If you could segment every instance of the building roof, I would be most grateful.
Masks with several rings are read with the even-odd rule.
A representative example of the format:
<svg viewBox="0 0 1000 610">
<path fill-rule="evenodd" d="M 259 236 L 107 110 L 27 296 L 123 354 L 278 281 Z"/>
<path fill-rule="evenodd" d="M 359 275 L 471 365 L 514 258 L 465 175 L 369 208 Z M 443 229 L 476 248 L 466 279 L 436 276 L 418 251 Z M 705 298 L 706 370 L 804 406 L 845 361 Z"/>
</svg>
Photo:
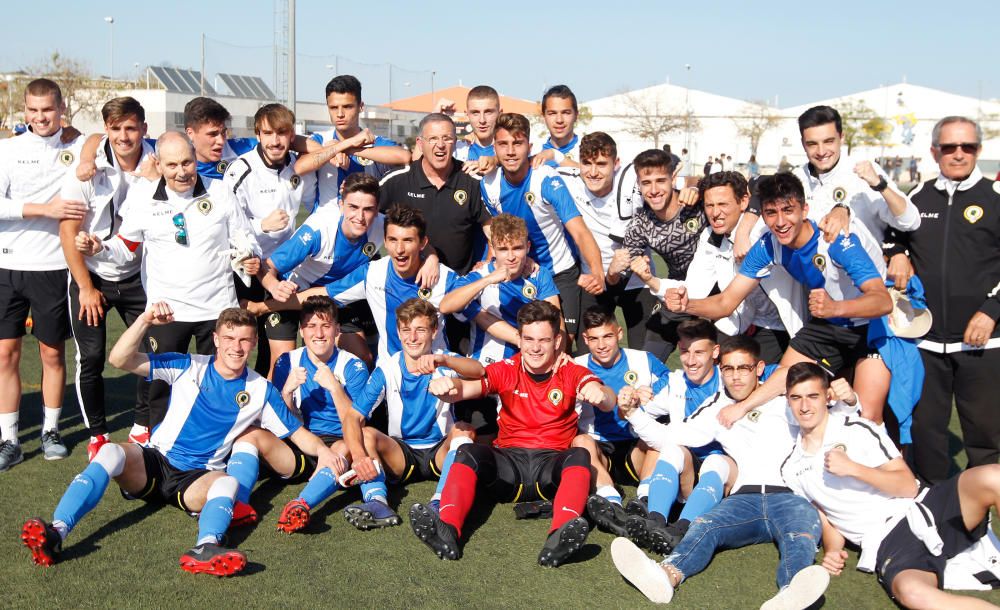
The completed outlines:
<svg viewBox="0 0 1000 610">
<path fill-rule="evenodd" d="M 402 110 L 429 113 L 435 110 L 435 103 L 443 98 L 447 98 L 455 103 L 456 112 L 464 115 L 466 111 L 466 100 L 470 87 L 460 85 L 441 89 L 407 98 L 395 100 L 386 104 L 386 106 L 395 110 Z M 500 94 L 501 109 L 505 112 L 512 112 L 527 115 L 540 115 L 540 106 L 538 102 L 505 96 Z"/>
</svg>

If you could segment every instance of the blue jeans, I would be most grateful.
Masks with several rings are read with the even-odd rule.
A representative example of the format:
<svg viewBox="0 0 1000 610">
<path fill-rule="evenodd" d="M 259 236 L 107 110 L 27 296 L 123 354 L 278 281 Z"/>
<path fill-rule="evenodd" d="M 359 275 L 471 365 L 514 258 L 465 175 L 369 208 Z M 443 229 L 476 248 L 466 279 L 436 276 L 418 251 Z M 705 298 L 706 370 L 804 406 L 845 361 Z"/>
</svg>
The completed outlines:
<svg viewBox="0 0 1000 610">
<path fill-rule="evenodd" d="M 821 524 L 816 510 L 807 500 L 788 492 L 768 494 L 751 493 L 728 496 L 707 513 L 696 519 L 680 543 L 664 561 L 678 570 L 687 578 L 704 570 L 717 550 L 742 547 L 760 543 L 775 542 L 779 550 L 779 562 L 776 578 L 779 589 L 787 585 L 797 572 L 813 564 L 818 545 L 821 538 Z"/>
</svg>

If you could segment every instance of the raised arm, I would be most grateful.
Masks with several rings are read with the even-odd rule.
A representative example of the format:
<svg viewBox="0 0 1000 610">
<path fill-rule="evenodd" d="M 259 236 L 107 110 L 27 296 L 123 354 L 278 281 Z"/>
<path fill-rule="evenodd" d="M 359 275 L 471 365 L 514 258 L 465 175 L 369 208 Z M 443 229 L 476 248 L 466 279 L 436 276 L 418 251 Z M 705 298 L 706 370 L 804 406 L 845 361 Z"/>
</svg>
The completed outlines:
<svg viewBox="0 0 1000 610">
<path fill-rule="evenodd" d="M 138 351 L 141 343 L 150 327 L 168 324 L 173 321 L 173 311 L 167 303 L 162 301 L 150 305 L 144 313 L 127 329 L 121 335 L 109 354 L 108 361 L 114 367 L 136 375 L 148 377 L 150 371 L 148 354 Z"/>
</svg>

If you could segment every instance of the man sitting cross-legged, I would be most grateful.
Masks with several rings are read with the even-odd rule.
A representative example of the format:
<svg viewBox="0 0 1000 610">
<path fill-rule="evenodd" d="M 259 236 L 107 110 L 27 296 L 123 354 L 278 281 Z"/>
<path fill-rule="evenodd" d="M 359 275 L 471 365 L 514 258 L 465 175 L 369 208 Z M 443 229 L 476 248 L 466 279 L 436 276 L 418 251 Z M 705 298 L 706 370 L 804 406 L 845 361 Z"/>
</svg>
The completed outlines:
<svg viewBox="0 0 1000 610">
<path fill-rule="evenodd" d="M 95 508 L 113 477 L 127 499 L 153 499 L 178 506 L 182 510 L 200 513 L 197 545 L 179 558 L 183 570 L 226 577 L 244 569 L 247 558 L 241 553 L 218 544 L 231 522 L 238 481 L 223 470 L 235 438 L 257 422 L 264 427 L 255 430 L 290 438 L 303 452 L 317 456 L 318 468 L 333 464 L 334 456 L 321 440 L 298 423 L 270 382 L 245 367 L 258 335 L 255 316 L 236 308 L 222 310 L 213 335 L 217 353 L 212 356 L 173 353 L 147 354 L 136 351 L 150 326 L 170 324 L 174 315 L 168 303 L 156 302 L 122 334 L 109 356 L 109 362 L 117 368 L 152 379 L 161 379 L 172 386 L 165 418 L 152 434 L 149 448 L 130 443 L 104 444 L 88 467 L 72 481 L 56 508 L 52 524 L 37 518 L 27 520 L 20 535 L 37 565 L 51 565 L 58 560 L 63 540 L 83 516 Z"/>
<path fill-rule="evenodd" d="M 535 301 L 524 306 L 517 315 L 521 353 L 486 367 L 484 379 L 472 381 L 443 377 L 431 381 L 430 392 L 449 403 L 497 393 L 502 401 L 498 418 L 499 434 L 492 447 L 470 442 L 459 447 L 442 493 L 440 515 L 418 503 L 411 508 L 410 519 L 414 533 L 442 558 L 458 559 L 461 552 L 458 540 L 480 484 L 494 498 L 505 501 L 553 498 L 553 522 L 537 562 L 542 566 L 557 567 L 583 545 L 590 528 L 582 516 L 591 480 L 589 454 L 582 448 L 569 448 L 577 430 L 576 402 L 580 399 L 606 411 L 614 408 L 616 397 L 595 375 L 575 363 L 568 363 L 556 369 L 557 355 L 562 348 L 559 310 L 547 301 Z"/>
</svg>

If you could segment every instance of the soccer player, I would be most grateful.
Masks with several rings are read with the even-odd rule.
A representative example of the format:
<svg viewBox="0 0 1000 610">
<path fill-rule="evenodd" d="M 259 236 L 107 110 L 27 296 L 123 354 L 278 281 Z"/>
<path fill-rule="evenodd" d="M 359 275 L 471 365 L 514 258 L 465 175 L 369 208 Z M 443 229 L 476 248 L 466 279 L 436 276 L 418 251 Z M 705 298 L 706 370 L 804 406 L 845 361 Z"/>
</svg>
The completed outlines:
<svg viewBox="0 0 1000 610">
<path fill-rule="evenodd" d="M 683 281 L 657 279 L 652 273 L 646 260 L 641 258 L 633 267 L 636 279 L 641 278 L 658 297 L 662 298 L 668 288 L 686 287 L 688 298 L 704 298 L 717 291 L 724 290 L 738 273 L 740 263 L 734 258 L 732 238 L 746 211 L 750 196 L 745 178 L 739 172 L 717 172 L 699 180 L 698 189 L 711 230 L 701 232 L 696 250 Z M 762 348 L 765 362 L 772 364 L 780 360 L 789 343 L 789 334 L 785 329 L 783 316 L 789 320 L 789 325 L 796 330 L 801 327 L 802 321 L 789 301 L 789 295 L 782 293 L 781 288 L 787 286 L 768 277 L 761 280 L 762 289 L 752 291 L 733 313 L 715 322 L 718 329 L 729 336 L 745 333 L 751 330 Z M 772 272 L 787 278 L 787 272 L 779 268 Z M 781 303 L 783 307 L 779 310 L 775 303 Z"/>
<path fill-rule="evenodd" d="M 67 266 L 60 247 L 59 221 L 63 219 L 83 220 L 86 209 L 82 202 L 65 202 L 58 196 L 64 175 L 79 153 L 78 141 L 63 142 L 61 124 L 65 105 L 59 85 L 49 79 L 36 79 L 29 83 L 24 91 L 25 118 L 31 129 L 18 137 L 4 140 L 0 146 L 0 472 L 6 471 L 24 459 L 18 436 L 21 381 L 19 369 L 23 337 L 30 310 L 33 333 L 38 340 L 42 374 L 42 450 L 46 459 L 62 459 L 69 453 L 57 432 L 65 385 L 65 341 L 70 337 L 70 320 L 67 305 Z"/>
<path fill-rule="evenodd" d="M 249 221 L 264 261 L 273 255 L 275 250 L 292 236 L 300 205 L 305 202 L 312 203 L 315 191 L 315 174 L 300 176 L 294 172 L 295 154 L 290 150 L 294 137 L 295 117 L 291 110 L 280 104 L 265 104 L 254 115 L 254 127 L 258 140 L 254 149 L 243 154 L 230 164 L 222 181 L 233 194 L 235 201 Z M 269 378 L 278 355 L 295 348 L 295 316 L 289 313 L 280 313 L 262 320 L 261 332 L 267 339 L 259 344 L 255 371 Z M 252 278 L 249 287 L 237 277 L 235 281 L 237 295 L 240 299 L 261 300 L 265 299 L 265 290 L 258 279 Z"/>
<path fill-rule="evenodd" d="M 764 219 L 770 231 L 754 244 L 741 266 L 739 273 L 720 294 L 701 299 L 688 300 L 685 287 L 667 291 L 666 302 L 670 309 L 715 319 L 727 316 L 753 291 L 774 266 L 782 266 L 796 282 L 785 294 L 792 295 L 797 284 L 808 291 L 808 308 L 812 317 L 792 339 L 778 370 L 747 399 L 729 407 L 721 415 L 729 423 L 781 393 L 787 368 L 795 363 L 809 360 L 818 362 L 835 374 L 854 366 L 854 385 L 861 396 L 862 416 L 880 424 L 890 381 L 890 373 L 881 357 L 868 357 L 878 352 L 867 344 L 869 320 L 889 314 L 893 304 L 884 283 L 885 266 L 880 248 L 865 230 L 840 237 L 831 244 L 823 240 L 818 226 L 807 218 L 809 211 L 800 181 L 791 174 L 781 173 L 762 178 L 757 184 Z"/>
<path fill-rule="evenodd" d="M 75 236 L 81 231 L 103 235 L 107 239 L 113 237 L 122 224 L 121 210 L 130 186 L 144 180 L 138 174 L 141 164 L 150 162 L 154 150 L 144 139 L 146 128 L 144 108 L 133 97 L 119 97 L 109 101 L 102 108 L 106 134 L 97 152 L 96 163 L 98 171 L 91 179 L 80 182 L 73 171 L 64 176 L 61 193 L 62 200 L 81 202 L 88 208 L 83 220 L 67 219 L 60 221 L 60 236 L 63 253 L 71 274 L 69 288 L 70 316 L 77 353 L 77 396 L 84 422 L 90 434 L 87 450 L 88 459 L 92 460 L 101 446 L 110 439 L 106 419 L 103 372 L 105 363 L 107 334 L 105 312 L 115 307 L 126 325 L 130 325 L 146 310 L 146 295 L 140 276 L 141 258 L 118 264 L 83 256 L 75 247 Z M 137 378 L 135 413 L 148 417 L 148 381 Z"/>
<path fill-rule="evenodd" d="M 684 581 L 705 569 L 717 550 L 771 542 L 776 544 L 780 554 L 777 571 L 778 594 L 760 607 L 770 610 L 810 607 L 823 593 L 829 582 L 829 573 L 813 562 L 821 530 L 819 516 L 807 500 L 791 492 L 782 479 L 780 468 L 792 448 L 797 426 L 783 397 L 776 398 L 757 409 L 753 417 L 740 419 L 732 428 L 723 427 L 714 416 L 727 402 L 744 399 L 753 391 L 765 369 L 758 344 L 752 338 L 737 336 L 722 341 L 720 367 L 726 392 L 696 417 L 664 427 L 639 408 L 626 396 L 620 395 L 621 413 L 628 413 L 627 420 L 655 445 L 667 435 L 679 438 L 703 436 L 718 440 L 740 468 L 732 492 L 712 509 L 693 522 L 688 532 L 668 557 L 658 564 L 625 538 L 617 538 L 611 545 L 612 558 L 618 571 L 653 602 L 666 603 L 671 600 L 675 589 Z M 831 398 L 856 402 L 856 394 L 842 378 L 831 387 Z M 622 393 L 630 393 L 631 388 L 624 388 Z"/>
<path fill-rule="evenodd" d="M 253 249 L 257 247 L 250 224 L 222 181 L 202 178 L 196 171 L 196 156 L 193 146 L 183 133 L 167 131 L 157 140 L 156 151 L 161 178 L 158 182 L 145 182 L 130 189 L 124 207 L 123 221 L 116 235 L 107 241 L 94 233 L 80 232 L 75 240 L 78 250 L 99 260 L 122 264 L 135 258 L 138 247 L 142 245 L 142 279 L 149 302 L 169 301 L 173 310 L 172 324 L 152 327 L 149 343 L 156 353 L 186 351 L 193 337 L 198 354 L 212 354 L 215 322 L 221 311 L 238 305 L 232 274 L 234 263 L 253 276 L 259 269 L 259 252 L 251 250 L 234 259 L 230 253 L 231 241 L 241 235 L 250 241 Z M 140 443 L 148 440 L 149 429 L 161 421 L 165 413 L 169 391 L 165 383 L 153 382 L 149 395 L 150 411 L 147 422 L 138 419 L 131 433 Z"/>
<path fill-rule="evenodd" d="M 543 164 L 553 167 L 564 166 L 579 167 L 579 155 L 580 137 L 573 132 L 579 115 L 576 96 L 567 85 L 554 85 L 543 94 L 541 105 L 542 117 L 550 136 L 543 142 L 532 146 L 532 167 L 537 168 Z"/>
<path fill-rule="evenodd" d="M 434 305 L 420 299 L 409 299 L 396 310 L 396 322 L 403 349 L 378 364 L 363 392 L 344 419 L 344 435 L 354 469 L 362 481 L 363 503 L 347 507 L 344 513 L 351 524 L 362 530 L 399 525 L 402 519 L 387 505 L 385 479 L 400 484 L 438 478 L 439 484 L 428 506 L 437 512 L 441 493 L 458 447 L 474 440 L 475 434 L 470 425 L 454 421 L 453 406 L 428 392 L 433 380 L 443 376 L 479 379 L 484 375 L 484 369 L 478 361 L 446 352 L 432 352 L 432 342 L 439 319 Z M 363 424 L 385 399 L 389 424 L 388 435 Z M 378 460 L 382 470 L 376 470 L 373 460 Z"/>
<path fill-rule="evenodd" d="M 615 486 L 615 481 L 628 481 L 639 485 L 647 469 L 647 462 L 655 462 L 656 454 L 650 455 L 649 447 L 638 439 L 627 423 L 614 410 L 610 412 L 596 411 L 584 402 L 580 418 L 580 429 L 586 433 L 573 440 L 573 446 L 582 446 L 588 450 L 594 474 L 596 493 L 588 499 L 587 510 L 591 517 L 602 530 L 622 536 L 626 536 L 626 514 L 622 504 L 622 498 Z M 582 317 L 582 337 L 590 353 L 576 357 L 576 363 L 586 367 L 616 394 L 624 387 L 647 387 L 657 392 L 665 383 L 670 371 L 662 362 L 647 352 L 618 347 L 624 333 L 614 316 L 598 305 L 585 311 Z"/>
<path fill-rule="evenodd" d="M 96 507 L 113 478 L 127 499 L 147 499 L 172 504 L 185 511 L 199 514 L 199 531 L 196 545 L 179 558 L 182 570 L 227 577 L 244 569 L 247 560 L 243 553 L 219 545 L 232 519 L 238 481 L 225 473 L 225 460 L 235 445 L 234 440 L 248 430 L 287 437 L 306 454 L 317 456 L 318 468 L 335 463 L 335 457 L 322 441 L 299 424 L 286 407 L 276 388 L 245 366 L 256 341 L 256 320 L 250 313 L 237 308 L 225 309 L 219 316 L 213 336 L 216 352 L 211 356 L 170 353 L 154 354 L 137 351 L 149 328 L 171 323 L 173 309 L 163 301 L 155 303 L 121 335 L 108 357 L 115 368 L 172 384 L 167 417 L 154 433 L 147 448 L 133 443 L 108 443 L 102 446 L 89 466 L 72 481 L 56 507 L 51 524 L 37 518 L 27 520 L 20 536 L 36 564 L 49 566 L 58 561 L 63 542 L 81 518 Z M 276 461 L 271 465 L 280 471 L 291 466 Z M 264 428 L 251 428 L 257 421 Z"/>
<path fill-rule="evenodd" d="M 546 167 L 532 168 L 528 154 L 530 127 L 527 119 L 520 114 L 505 113 L 498 119 L 495 142 L 500 167 L 483 178 L 481 187 L 484 200 L 493 214 L 508 213 L 525 219 L 532 248 L 529 254 L 539 265 L 543 266 L 552 274 L 560 293 L 561 307 L 569 339 L 567 350 L 575 337 L 580 309 L 580 288 L 599 295 L 604 289 L 604 270 L 598 246 L 583 220 L 564 182 L 553 169 Z M 581 275 L 572 246 L 573 242 L 591 271 Z"/>
<path fill-rule="evenodd" d="M 380 136 L 374 136 L 360 127 L 360 115 L 363 107 L 361 82 L 353 75 L 340 75 L 333 78 L 326 86 L 325 97 L 333 129 L 313 134 L 310 138 L 324 147 L 311 155 L 304 155 L 296 164 L 296 173 L 302 175 L 317 171 L 318 187 L 317 207 L 339 200 L 341 184 L 350 173 L 365 172 L 379 179 L 389 171 L 389 167 L 407 164 L 410 160 L 410 154 L 395 142 Z"/>
<path fill-rule="evenodd" d="M 538 557 L 539 565 L 555 568 L 582 546 L 589 532 L 587 521 L 582 516 L 590 484 L 589 456 L 585 449 L 569 447 L 576 434 L 578 417 L 575 408 L 577 400 L 590 403 L 607 412 L 614 408 L 616 396 L 586 369 L 572 362 L 554 369 L 562 341 L 559 310 L 548 302 L 536 301 L 523 306 L 517 315 L 521 352 L 512 358 L 487 366 L 482 380 L 462 380 L 443 376 L 431 382 L 429 392 L 450 403 L 496 393 L 500 397 L 499 434 L 493 446 L 471 443 L 459 447 L 442 492 L 440 514 L 419 503 L 410 508 L 410 520 L 414 533 L 441 558 L 457 560 L 461 553 L 459 542 L 463 525 L 480 486 L 500 502 L 553 498 L 553 518 L 548 537 Z"/>
<path fill-rule="evenodd" d="M 470 139 L 461 139 L 456 143 L 455 157 L 463 163 L 463 170 L 485 175 L 496 167 L 496 154 L 494 148 L 494 142 L 496 123 L 502 111 L 499 94 L 493 87 L 486 85 L 479 85 L 470 89 L 467 95 L 466 106 L 466 116 L 473 131 Z"/>
</svg>

